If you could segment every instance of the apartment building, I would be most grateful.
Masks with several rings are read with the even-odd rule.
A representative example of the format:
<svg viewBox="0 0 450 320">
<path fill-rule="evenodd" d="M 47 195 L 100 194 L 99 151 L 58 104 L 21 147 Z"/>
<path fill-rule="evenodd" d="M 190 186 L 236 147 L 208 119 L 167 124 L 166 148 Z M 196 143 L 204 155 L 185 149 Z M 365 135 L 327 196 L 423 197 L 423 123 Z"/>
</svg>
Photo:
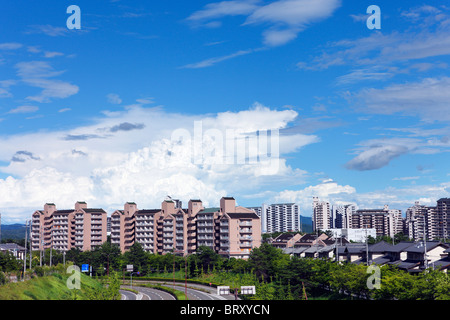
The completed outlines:
<svg viewBox="0 0 450 320">
<path fill-rule="evenodd" d="M 450 198 L 442 198 L 437 201 L 436 206 L 425 206 L 416 201 L 414 206 L 407 209 L 406 214 L 406 227 L 409 238 L 416 240 L 423 240 L 425 237 L 427 240 L 440 239 L 448 239 L 450 235 L 449 233 L 450 229 Z"/>
<path fill-rule="evenodd" d="M 77 248 L 81 250 L 90 250 L 106 241 L 106 222 L 107 216 L 105 211 L 100 208 L 87 208 L 86 202 L 77 202 L 74 209 L 57 210 L 55 203 L 46 203 L 43 210 L 37 210 L 32 214 L 31 241 L 33 251 L 41 250 L 50 248 L 61 251 L 67 251 L 73 248 Z"/>
<path fill-rule="evenodd" d="M 313 231 L 323 230 L 332 228 L 331 227 L 331 216 L 330 203 L 325 201 L 319 201 L 319 197 L 313 197 L 313 216 L 312 214 Z"/>
<path fill-rule="evenodd" d="M 262 231 L 270 233 L 277 232 L 285 232 L 300 231 L 301 228 L 300 223 L 300 210 L 298 205 L 294 203 L 278 203 L 280 204 L 263 205 L 261 211 Z"/>
<path fill-rule="evenodd" d="M 430 223 L 430 219 L 434 214 L 435 208 L 422 205 L 420 205 L 419 201 L 416 201 L 413 207 L 409 207 L 406 211 L 406 227 L 408 234 L 408 238 L 416 240 L 431 239 L 431 233 L 429 229 Z"/>
<path fill-rule="evenodd" d="M 177 222 L 175 221 L 177 213 L 183 210 L 175 208 L 175 203 L 172 199 L 167 199 L 162 202 L 161 209 L 147 209 L 139 210 L 135 202 L 126 202 L 123 210 L 116 210 L 111 215 L 111 243 L 119 246 L 121 252 L 127 251 L 135 242 L 139 242 L 146 251 L 160 254 L 174 250 L 177 234 L 176 228 Z"/>
<path fill-rule="evenodd" d="M 434 225 L 436 226 L 436 238 L 447 239 L 450 237 L 450 198 L 442 198 L 437 201 L 436 210 L 436 214 L 437 218 Z"/>
<path fill-rule="evenodd" d="M 190 200 L 186 209 L 177 206 L 178 202 L 168 198 L 162 202 L 161 209 L 149 209 L 139 210 L 134 202 L 127 202 L 122 210 L 116 210 L 111 216 L 111 242 L 119 246 L 122 252 L 126 251 L 136 242 L 140 243 L 145 250 L 153 253 L 164 254 L 171 252 L 181 255 L 193 254 L 199 246 L 206 246 L 223 255 L 241 258 L 247 258 L 252 248 L 259 246 L 261 242 L 261 232 L 260 219 L 252 210 L 235 205 L 235 199 L 231 197 L 223 197 L 220 201 L 220 207 L 204 207 L 201 200 Z"/>
<path fill-rule="evenodd" d="M 216 233 L 216 242 L 218 245 L 215 250 L 220 254 L 226 257 L 232 257 L 240 259 L 247 259 L 249 256 L 252 249 L 261 245 L 261 220 L 253 210 L 238 206 L 235 205 L 235 199 L 231 197 L 225 197 L 221 199 L 220 206 L 220 214 L 218 214 L 218 233 Z"/>
<path fill-rule="evenodd" d="M 389 209 L 389 205 L 385 205 L 383 209 L 360 209 L 355 212 L 352 216 L 352 229 L 367 228 L 372 228 L 376 229 L 376 235 L 381 236 L 386 235 L 392 237 L 396 234 L 403 231 L 403 228 L 401 214 L 401 210 L 393 209 Z"/>
<path fill-rule="evenodd" d="M 341 229 L 346 229 L 351 228 L 352 222 L 352 215 L 356 212 L 357 208 L 354 204 L 345 204 L 343 205 L 333 205 L 331 211 L 331 226 L 332 228 Z"/>
</svg>

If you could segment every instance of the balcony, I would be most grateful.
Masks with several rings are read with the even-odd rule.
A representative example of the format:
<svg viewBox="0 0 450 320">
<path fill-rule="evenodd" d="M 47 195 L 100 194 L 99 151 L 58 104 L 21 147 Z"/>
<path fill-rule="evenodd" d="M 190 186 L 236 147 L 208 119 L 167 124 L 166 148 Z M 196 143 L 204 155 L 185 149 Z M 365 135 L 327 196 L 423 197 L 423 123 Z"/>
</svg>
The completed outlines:
<svg viewBox="0 0 450 320">
<path fill-rule="evenodd" d="M 213 221 L 214 219 L 213 215 L 197 215 L 197 223 L 201 221 Z"/>
<path fill-rule="evenodd" d="M 199 236 L 198 235 L 197 240 L 212 240 L 214 239 L 212 235 L 207 236 L 203 235 L 204 236 Z"/>
<path fill-rule="evenodd" d="M 242 242 L 238 245 L 242 248 L 251 248 L 252 246 L 252 244 L 250 243 L 242 243 Z"/>
<path fill-rule="evenodd" d="M 214 232 L 213 228 L 197 228 L 197 233 L 212 233 Z"/>
<path fill-rule="evenodd" d="M 197 227 L 213 227 L 214 225 L 214 223 L 212 222 L 198 222 L 197 225 Z"/>
<path fill-rule="evenodd" d="M 221 249 L 223 247 L 229 247 L 229 242 L 227 241 L 220 241 L 220 245 Z"/>
</svg>

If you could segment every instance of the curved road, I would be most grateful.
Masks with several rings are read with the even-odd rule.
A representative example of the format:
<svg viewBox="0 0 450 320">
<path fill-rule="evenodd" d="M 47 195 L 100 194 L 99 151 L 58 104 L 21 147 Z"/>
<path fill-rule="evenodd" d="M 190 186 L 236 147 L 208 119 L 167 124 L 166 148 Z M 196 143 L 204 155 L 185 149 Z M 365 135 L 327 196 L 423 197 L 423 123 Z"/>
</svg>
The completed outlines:
<svg viewBox="0 0 450 320">
<path fill-rule="evenodd" d="M 122 300 L 175 300 L 175 297 L 171 294 L 164 291 L 152 288 L 142 287 L 135 285 L 132 289 L 139 291 L 138 295 L 132 292 L 124 290 L 121 290 Z M 207 286 L 203 286 L 192 284 L 188 284 L 188 288 L 186 289 L 188 300 L 234 300 L 234 296 L 220 296 L 216 294 L 216 290 Z M 152 283 L 158 283 L 163 286 L 180 291 L 184 293 L 185 292 L 185 288 L 183 284 L 179 284 L 174 286 L 172 284 L 157 282 L 149 282 Z M 204 291 L 197 290 L 192 288 L 193 286 L 203 290 Z M 129 286 L 121 286 L 124 288 L 132 288 Z"/>
<path fill-rule="evenodd" d="M 152 288 L 143 287 L 137 286 L 133 286 L 133 289 L 139 291 L 142 295 L 143 296 L 142 300 L 176 300 L 175 297 L 171 294 L 167 292 L 160 290 Z"/>
<path fill-rule="evenodd" d="M 136 300 L 137 296 L 135 293 L 125 290 L 119 290 L 119 291 L 121 295 L 121 300 Z"/>
</svg>

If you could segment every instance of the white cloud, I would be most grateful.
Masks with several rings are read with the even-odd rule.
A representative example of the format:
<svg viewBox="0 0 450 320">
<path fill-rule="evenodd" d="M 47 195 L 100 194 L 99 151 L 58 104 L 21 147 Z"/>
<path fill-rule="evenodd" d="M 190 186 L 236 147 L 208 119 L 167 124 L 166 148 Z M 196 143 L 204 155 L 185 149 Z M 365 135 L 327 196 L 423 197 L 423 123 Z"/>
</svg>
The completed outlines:
<svg viewBox="0 0 450 320">
<path fill-rule="evenodd" d="M 369 36 L 356 39 L 347 39 L 328 44 L 325 51 L 321 46 L 321 52 L 308 63 L 302 61 L 297 64 L 298 68 L 309 70 L 320 70 L 327 69 L 333 66 L 350 65 L 357 70 L 369 70 L 375 67 L 379 70 L 387 70 L 384 72 L 393 72 L 392 66 L 413 63 L 417 60 L 428 58 L 442 57 L 450 54 L 450 15 L 445 12 L 429 6 L 424 6 L 417 9 L 413 9 L 406 13 L 402 13 L 399 20 L 407 16 L 412 27 L 406 30 L 394 31 L 390 33 L 380 32 L 372 32 Z M 409 72 L 401 67 L 396 69 L 396 73 Z M 361 20 L 363 16 L 353 16 L 357 21 Z M 366 73 L 361 73 L 361 80 L 365 79 Z M 351 75 L 354 79 L 357 75 L 353 70 Z"/>
<path fill-rule="evenodd" d="M 15 50 L 21 48 L 23 45 L 19 43 L 16 43 L 12 42 L 10 43 L 1 43 L 0 46 L 0 50 Z"/>
<path fill-rule="evenodd" d="M 109 210 L 120 208 L 125 201 L 136 201 L 140 207 L 158 207 L 163 198 L 168 194 L 186 201 L 192 198 L 199 198 L 208 203 L 216 205 L 222 195 L 253 191 L 267 186 L 290 185 L 303 181 L 306 171 L 291 168 L 282 156 L 287 153 L 297 151 L 306 145 L 317 142 L 317 137 L 308 135 L 280 135 L 280 159 L 276 163 L 276 175 L 271 168 L 270 159 L 243 163 L 233 162 L 229 164 L 215 161 L 214 154 L 209 153 L 212 141 L 208 133 L 212 129 L 225 135 L 226 130 L 232 130 L 239 134 L 245 134 L 253 140 L 255 130 L 267 130 L 285 128 L 299 115 L 293 110 L 273 110 L 256 103 L 252 108 L 243 111 L 194 116 L 166 113 L 160 108 L 145 108 L 138 107 L 119 112 L 106 112 L 102 118 L 95 119 L 92 125 L 63 131 L 41 132 L 0 137 L 0 160 L 10 163 L 0 169 L 8 178 L 0 180 L 0 191 L 8 190 L 0 200 L 0 206 L 13 208 L 21 205 L 38 209 L 46 202 L 53 201 L 60 207 L 72 206 L 76 200 L 85 200 L 91 205 L 101 206 Z M 181 129 L 194 137 L 194 121 L 201 121 L 204 135 L 196 147 L 191 141 L 172 139 L 172 135 L 176 129 Z M 203 159 L 199 163 L 193 162 L 192 153 L 199 148 L 203 151 Z M 67 136 L 87 137 L 85 139 L 67 140 Z M 20 161 L 10 161 L 15 154 Z M 171 119 L 172 126 L 167 126 L 167 119 Z M 51 188 L 42 187 L 51 181 Z M 22 197 L 27 197 L 26 202 L 21 201 Z"/>
<path fill-rule="evenodd" d="M 255 51 L 256 50 L 240 50 L 236 52 L 228 55 L 217 57 L 209 58 L 196 63 L 193 63 L 182 66 L 181 68 L 192 69 L 196 69 L 208 67 L 212 66 L 220 62 L 235 58 L 241 56 L 249 54 Z"/>
<path fill-rule="evenodd" d="M 272 197 L 271 201 L 275 203 L 290 202 L 296 203 L 300 205 L 301 213 L 303 215 L 311 216 L 312 206 L 312 199 L 317 196 L 320 200 L 324 200 L 333 203 L 340 202 L 347 203 L 351 203 L 356 193 L 356 189 L 349 185 L 341 185 L 332 180 L 326 180 L 321 183 L 316 185 L 311 185 L 300 190 L 285 190 L 280 192 Z"/>
<path fill-rule="evenodd" d="M 47 58 L 51 58 L 59 56 L 63 56 L 64 54 L 60 52 L 55 52 L 45 51 L 44 53 L 44 57 Z"/>
<path fill-rule="evenodd" d="M 205 5 L 204 9 L 195 12 L 188 17 L 187 20 L 194 21 L 213 19 L 219 18 L 230 15 L 232 16 L 237 15 L 246 15 L 252 13 L 258 6 L 257 4 L 261 2 L 257 0 L 248 0 L 246 1 L 224 1 Z"/>
<path fill-rule="evenodd" d="M 450 146 L 445 136 L 439 139 L 433 136 L 424 138 L 418 137 L 400 137 L 385 139 L 373 139 L 360 142 L 355 150 L 356 156 L 345 165 L 348 169 L 361 171 L 374 170 L 387 166 L 394 159 L 408 153 L 411 154 L 434 154 L 449 151 Z"/>
<path fill-rule="evenodd" d="M 398 113 L 409 116 L 417 116 L 426 121 L 450 121 L 449 105 L 450 97 L 450 77 L 443 77 L 441 78 L 426 78 L 419 82 L 412 82 L 401 84 L 393 84 L 381 89 L 366 89 L 362 90 L 355 96 L 360 110 L 366 112 L 376 114 L 393 114 Z"/>
<path fill-rule="evenodd" d="M 8 113 L 10 114 L 25 113 L 31 113 L 35 112 L 39 110 L 40 109 L 36 106 L 24 105 L 26 106 L 20 106 L 10 110 Z"/>
<path fill-rule="evenodd" d="M 270 46 L 277 46 L 285 44 L 293 40 L 297 37 L 298 30 L 294 28 L 288 28 L 290 29 L 280 30 L 272 30 L 274 29 L 267 30 L 263 33 L 264 39 L 264 44 Z"/>
<path fill-rule="evenodd" d="M 227 16 L 234 16 L 239 15 L 248 16 L 242 26 L 251 25 L 269 25 L 269 28 L 263 32 L 263 41 L 266 46 L 277 46 L 285 44 L 296 38 L 297 34 L 303 30 L 311 24 L 330 17 L 335 10 L 340 6 L 341 0 L 278 0 L 266 4 L 261 1 L 225 1 L 207 4 L 203 9 L 195 12 L 186 19 L 192 22 L 201 23 L 205 26 L 210 26 L 210 23 L 214 23 L 214 27 L 222 26 L 217 20 L 207 23 L 206 22 L 212 19 L 218 19 Z"/>
<path fill-rule="evenodd" d="M 4 88 L 0 88 L 0 98 L 3 98 L 12 97 L 12 95 L 9 90 Z"/>
<path fill-rule="evenodd" d="M 117 94 L 111 93 L 107 95 L 107 101 L 112 104 L 121 104 L 122 102 L 122 101 L 119 95 Z"/>
<path fill-rule="evenodd" d="M 49 102 L 54 98 L 66 98 L 78 93 L 79 87 L 64 81 L 51 79 L 49 79 L 60 75 L 65 71 L 55 71 L 48 62 L 40 61 L 30 61 L 28 62 L 21 62 L 16 64 L 17 73 L 23 83 L 35 87 L 43 89 L 40 94 L 33 96 L 29 96 L 25 99 L 38 102 Z"/>
<path fill-rule="evenodd" d="M 408 152 L 408 148 L 404 146 L 398 145 L 374 145 L 363 151 L 354 158 L 347 163 L 346 166 L 349 169 L 361 171 L 372 170 L 379 169 L 387 165 L 395 158 L 399 156 Z"/>
<path fill-rule="evenodd" d="M 450 182 L 446 182 L 434 185 L 409 185 L 405 187 L 397 188 L 389 187 L 385 189 L 362 193 L 358 192 L 357 189 L 349 185 L 341 185 L 330 179 L 316 185 L 306 187 L 300 190 L 285 190 L 271 196 L 271 202 L 294 202 L 300 205 L 301 215 L 311 216 L 312 212 L 312 198 L 316 196 L 321 200 L 328 201 L 331 205 L 336 204 L 354 204 L 359 208 L 371 209 L 382 208 L 387 204 L 390 208 L 402 210 L 403 215 L 407 208 L 413 205 L 415 201 L 420 201 L 421 204 L 435 206 L 438 199 L 442 197 L 448 197 L 448 191 L 450 186 Z"/>
<path fill-rule="evenodd" d="M 283 24 L 303 28 L 309 24 L 328 17 L 340 6 L 340 1 L 336 0 L 279 0 L 258 8 L 248 17 L 245 23 L 248 24 L 261 23 L 268 22 L 276 24 Z"/>
<path fill-rule="evenodd" d="M 67 27 L 61 27 L 49 25 L 45 25 L 33 25 L 29 26 L 27 31 L 25 32 L 28 34 L 44 34 L 52 37 L 63 36 L 67 35 L 68 31 Z"/>
</svg>

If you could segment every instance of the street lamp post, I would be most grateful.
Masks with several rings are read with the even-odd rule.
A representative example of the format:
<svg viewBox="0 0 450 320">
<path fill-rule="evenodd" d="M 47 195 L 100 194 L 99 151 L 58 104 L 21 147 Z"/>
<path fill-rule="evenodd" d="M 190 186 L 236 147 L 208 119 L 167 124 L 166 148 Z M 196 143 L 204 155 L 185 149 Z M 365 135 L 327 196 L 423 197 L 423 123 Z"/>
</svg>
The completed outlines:
<svg viewBox="0 0 450 320">
<path fill-rule="evenodd" d="M 188 252 L 186 248 L 185 263 L 185 296 L 187 300 L 187 258 Z"/>
</svg>

